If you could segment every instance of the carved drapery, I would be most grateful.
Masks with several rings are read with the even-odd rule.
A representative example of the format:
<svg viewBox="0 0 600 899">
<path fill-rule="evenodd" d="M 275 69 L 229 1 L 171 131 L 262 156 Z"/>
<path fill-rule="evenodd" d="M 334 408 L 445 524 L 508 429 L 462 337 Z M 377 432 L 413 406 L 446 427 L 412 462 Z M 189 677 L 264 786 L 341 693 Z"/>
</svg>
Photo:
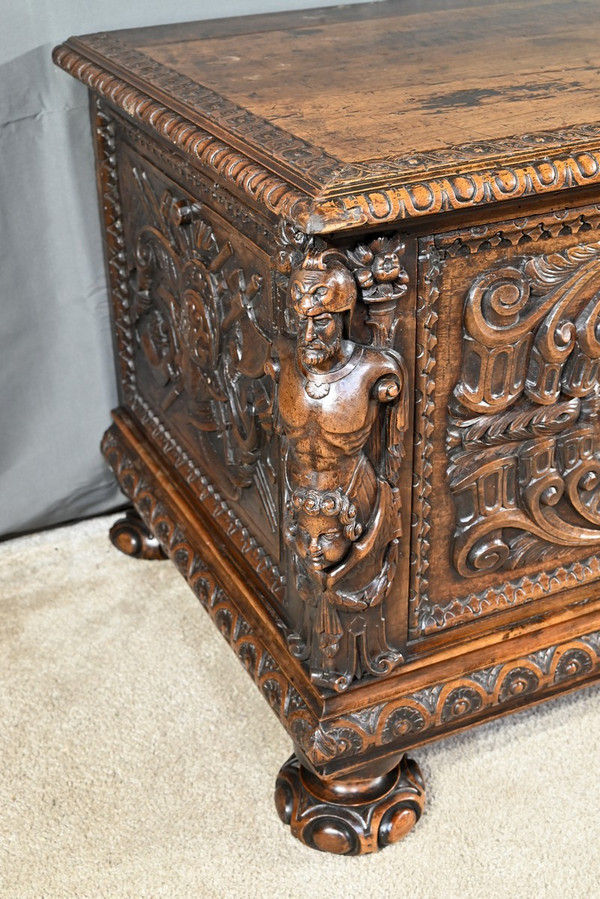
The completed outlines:
<svg viewBox="0 0 600 899">
<path fill-rule="evenodd" d="M 471 577 L 555 557 L 574 547 L 597 547 L 600 542 L 600 435 L 598 421 L 600 394 L 598 376 L 600 361 L 600 241 L 548 254 L 516 256 L 476 276 L 468 291 L 464 308 L 462 369 L 451 406 L 448 436 L 450 485 L 455 503 L 457 526 L 454 541 L 453 562 L 460 575 Z"/>
<path fill-rule="evenodd" d="M 288 639 L 292 653 L 307 662 L 314 682 L 338 691 L 346 690 L 356 677 L 386 675 L 403 657 L 389 643 L 386 627 L 386 602 L 397 566 L 402 523 L 398 482 L 407 418 L 407 374 L 403 360 L 393 347 L 399 302 L 407 291 L 408 274 L 403 264 L 404 244 L 400 238 L 379 238 L 344 252 L 312 246 L 290 275 L 287 317 L 291 336 L 279 339 L 267 368 L 278 385 L 276 417 L 285 442 L 284 485 L 286 508 L 286 539 L 291 551 L 294 582 L 300 598 L 300 613 Z M 359 340 L 351 324 L 357 301 L 363 308 L 363 337 Z"/>
</svg>

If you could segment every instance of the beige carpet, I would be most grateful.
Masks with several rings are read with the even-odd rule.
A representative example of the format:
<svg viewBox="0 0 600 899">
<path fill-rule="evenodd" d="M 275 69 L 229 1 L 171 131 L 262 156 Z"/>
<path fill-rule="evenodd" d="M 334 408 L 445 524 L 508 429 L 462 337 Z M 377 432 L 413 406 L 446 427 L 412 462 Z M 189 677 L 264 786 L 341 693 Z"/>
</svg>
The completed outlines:
<svg viewBox="0 0 600 899">
<path fill-rule="evenodd" d="M 600 691 L 594 687 L 415 752 L 428 784 L 428 806 L 419 826 L 406 840 L 376 856 L 349 859 L 322 855 L 297 844 L 278 820 L 271 797 L 276 776 L 291 747 L 282 728 L 171 563 L 136 562 L 111 549 L 106 536 L 111 518 L 103 518 L 0 544 L 1 597 L 0 612 L 0 896 L 20 899 L 27 897 L 294 897 L 426 897 L 432 899 L 515 897 L 600 897 L 600 772 Z"/>
</svg>

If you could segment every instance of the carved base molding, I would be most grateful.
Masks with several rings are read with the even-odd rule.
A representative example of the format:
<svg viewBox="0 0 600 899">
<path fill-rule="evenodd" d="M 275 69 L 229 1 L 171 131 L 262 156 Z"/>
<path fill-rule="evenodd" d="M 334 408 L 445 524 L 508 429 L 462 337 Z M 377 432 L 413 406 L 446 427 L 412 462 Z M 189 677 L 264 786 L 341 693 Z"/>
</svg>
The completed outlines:
<svg viewBox="0 0 600 899">
<path fill-rule="evenodd" d="M 332 780 L 322 780 L 303 767 L 293 755 L 281 769 L 276 785 L 275 800 L 278 813 L 283 823 L 289 825 L 294 836 L 310 848 L 341 855 L 355 855 L 372 853 L 400 840 L 409 833 L 421 817 L 425 801 L 425 789 L 419 766 L 411 759 L 405 756 L 389 770 Z"/>
<path fill-rule="evenodd" d="M 187 581 L 293 740 L 302 763 L 323 776 L 341 775 L 359 769 L 365 758 L 390 757 L 424 743 L 591 682 L 600 677 L 600 612 L 588 608 L 577 625 L 573 619 L 536 631 L 534 624 L 513 640 L 500 640 L 493 648 L 495 663 L 490 665 L 491 645 L 465 651 L 460 665 L 449 668 L 437 656 L 411 665 L 376 688 L 372 681 L 335 698 L 311 684 L 301 664 L 288 651 L 283 623 L 253 599 L 249 578 L 233 577 L 206 529 L 158 469 L 157 457 L 153 457 L 126 413 L 119 411 L 103 442 L 103 451 L 123 490 Z"/>
</svg>

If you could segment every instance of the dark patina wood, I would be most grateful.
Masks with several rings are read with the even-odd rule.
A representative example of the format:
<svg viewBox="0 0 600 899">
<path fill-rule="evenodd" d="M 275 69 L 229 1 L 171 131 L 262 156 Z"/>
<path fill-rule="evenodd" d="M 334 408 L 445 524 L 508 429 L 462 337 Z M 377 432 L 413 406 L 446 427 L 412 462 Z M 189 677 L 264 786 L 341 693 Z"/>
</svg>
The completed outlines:
<svg viewBox="0 0 600 899">
<path fill-rule="evenodd" d="M 114 546 L 126 555 L 146 560 L 163 560 L 167 558 L 158 540 L 147 527 L 139 515 L 134 510 L 128 512 L 125 516 L 117 520 L 112 526 L 109 533 L 110 539 Z"/>
<path fill-rule="evenodd" d="M 342 854 L 370 853 L 398 839 L 419 819 L 424 801 L 423 779 L 403 751 L 592 681 L 600 674 L 600 341 L 600 126 L 594 116 L 600 69 L 599 26 L 588 2 L 414 2 L 410 0 L 101 34 L 71 39 L 55 51 L 55 61 L 90 87 L 121 399 L 102 451 L 148 530 L 181 571 L 292 737 L 297 755 L 282 768 L 276 791 L 278 813 L 297 837 L 315 848 Z M 146 555 L 152 546 L 132 518 L 117 527 L 113 541 L 125 551 Z"/>
</svg>

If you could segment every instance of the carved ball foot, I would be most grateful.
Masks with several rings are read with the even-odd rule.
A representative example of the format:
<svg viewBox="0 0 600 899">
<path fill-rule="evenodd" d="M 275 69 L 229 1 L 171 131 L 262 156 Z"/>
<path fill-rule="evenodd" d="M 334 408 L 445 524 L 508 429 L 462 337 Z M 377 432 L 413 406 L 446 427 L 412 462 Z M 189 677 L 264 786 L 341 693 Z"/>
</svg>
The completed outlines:
<svg viewBox="0 0 600 899">
<path fill-rule="evenodd" d="M 116 521 L 110 529 L 109 536 L 113 545 L 122 552 L 130 556 L 147 560 L 161 560 L 167 558 L 158 540 L 153 536 L 137 513 L 131 511 L 126 516 Z"/>
<path fill-rule="evenodd" d="M 356 774 L 335 780 L 319 778 L 301 765 L 294 754 L 281 769 L 276 783 L 275 802 L 281 820 L 290 826 L 293 835 L 311 848 L 342 855 L 355 855 L 375 852 L 403 838 L 419 820 L 424 807 L 425 793 L 422 775 L 416 762 L 405 756 L 390 770 L 373 773 L 375 766 L 370 767 L 370 776 Z"/>
</svg>

